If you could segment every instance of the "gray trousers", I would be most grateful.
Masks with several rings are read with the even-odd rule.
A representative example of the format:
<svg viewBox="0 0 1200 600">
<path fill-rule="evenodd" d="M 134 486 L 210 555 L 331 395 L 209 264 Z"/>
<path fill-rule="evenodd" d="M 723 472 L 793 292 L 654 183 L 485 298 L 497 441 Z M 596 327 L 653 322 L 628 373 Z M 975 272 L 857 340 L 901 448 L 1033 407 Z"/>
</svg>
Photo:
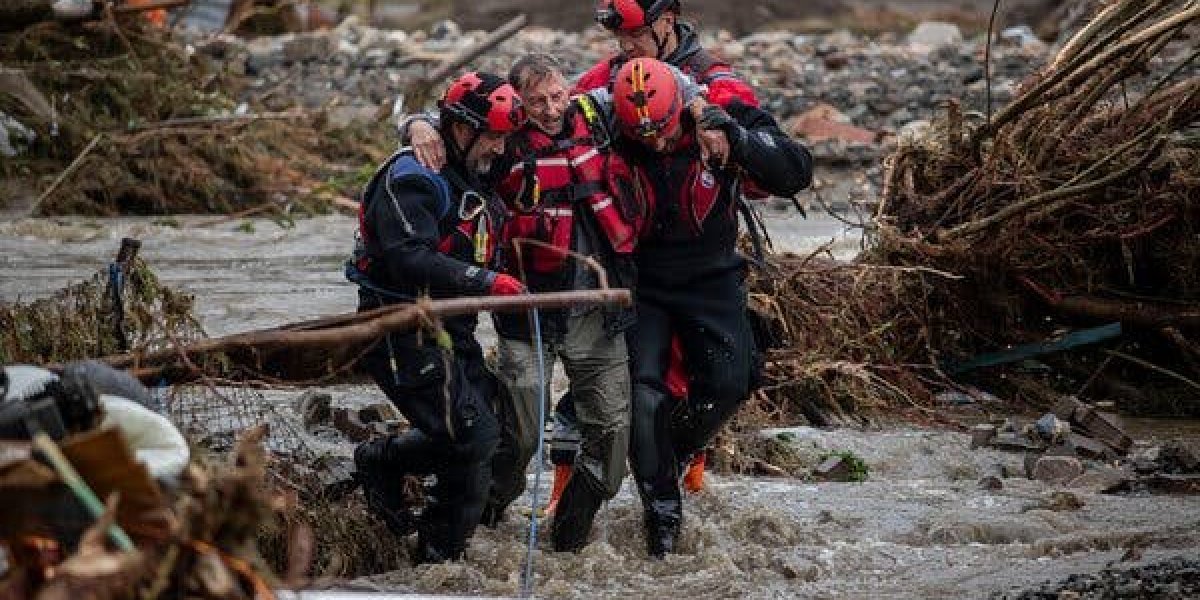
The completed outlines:
<svg viewBox="0 0 1200 600">
<path fill-rule="evenodd" d="M 546 418 L 551 416 L 549 383 L 556 357 L 561 359 L 574 397 L 582 440 L 582 448 L 572 476 L 587 475 L 608 499 L 616 494 L 625 475 L 629 441 L 631 384 L 625 335 L 610 336 L 605 332 L 603 310 L 593 310 L 584 314 L 569 316 L 565 335 L 561 343 L 543 343 L 545 386 L 544 394 Z M 502 424 L 501 441 L 493 460 L 493 482 L 488 503 L 491 510 L 500 513 L 525 490 L 526 469 L 536 450 L 538 434 L 545 423 L 539 419 L 539 394 L 535 347 L 531 342 L 500 337 L 498 347 L 497 376 L 509 393 L 500 395 L 498 410 Z"/>
</svg>

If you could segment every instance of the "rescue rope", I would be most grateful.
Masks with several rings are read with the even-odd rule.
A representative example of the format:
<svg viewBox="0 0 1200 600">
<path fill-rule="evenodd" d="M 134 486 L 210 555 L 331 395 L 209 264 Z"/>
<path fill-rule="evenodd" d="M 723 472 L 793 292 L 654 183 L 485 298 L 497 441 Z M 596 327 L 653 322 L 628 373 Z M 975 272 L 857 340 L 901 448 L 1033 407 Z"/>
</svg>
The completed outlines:
<svg viewBox="0 0 1200 600">
<path fill-rule="evenodd" d="M 532 597 L 534 557 L 537 543 L 539 494 L 541 477 L 543 469 L 543 452 L 545 431 L 546 379 L 542 337 L 537 308 L 529 310 L 533 328 L 533 341 L 535 346 L 536 368 L 538 383 L 538 399 L 537 444 L 534 458 L 535 464 L 535 476 L 530 503 L 531 508 L 528 544 L 524 570 L 521 580 L 521 597 L 527 598 Z"/>
</svg>

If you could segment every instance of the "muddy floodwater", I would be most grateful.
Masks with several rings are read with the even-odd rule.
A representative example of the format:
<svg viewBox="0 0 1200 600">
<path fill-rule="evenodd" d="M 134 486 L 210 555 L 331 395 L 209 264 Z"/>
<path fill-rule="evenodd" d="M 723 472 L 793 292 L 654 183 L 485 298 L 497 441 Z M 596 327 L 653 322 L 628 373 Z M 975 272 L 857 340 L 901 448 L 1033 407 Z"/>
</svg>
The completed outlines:
<svg viewBox="0 0 1200 600">
<path fill-rule="evenodd" d="M 970 450 L 967 434 L 902 426 L 865 430 L 789 429 L 791 443 L 815 456 L 826 450 L 852 450 L 869 464 L 870 476 L 864 483 L 814 483 L 789 479 L 709 475 L 707 489 L 688 498 L 680 552 L 662 561 L 647 560 L 640 530 L 640 510 L 630 482 L 597 518 L 596 541 L 579 554 L 553 554 L 543 534 L 535 565 L 537 597 L 705 598 L 973 598 L 1114 566 L 1126 567 L 1179 555 L 1196 558 L 1200 544 L 1200 498 L 1183 496 L 1103 495 L 1084 489 L 1068 490 L 1079 502 L 1063 502 L 1060 488 L 1014 476 L 1003 477 L 1001 489 L 982 489 L 980 478 L 1000 472 L 1022 473 L 1022 456 L 988 449 Z M 186 217 L 166 225 L 150 219 L 41 219 L 0 222 L 0 300 L 10 302 L 42 296 L 105 267 L 123 236 L 143 240 L 142 254 L 166 284 L 194 293 L 201 322 L 210 335 L 221 335 L 354 310 L 355 293 L 340 274 L 355 223 L 351 217 L 331 216 L 301 220 L 287 229 L 267 220 L 214 223 L 212 217 Z M 348 590 L 503 596 L 517 595 L 528 524 L 515 510 L 496 530 L 482 529 L 472 542 L 466 562 L 407 569 L 344 583 Z M 767 219 L 778 249 L 805 252 L 831 240 L 835 256 L 850 258 L 857 248 L 857 236 L 832 219 L 773 214 Z M 1131 423 L 1129 430 L 1141 445 L 1170 437 L 1200 440 L 1200 425 L 1194 422 L 1142 421 Z M 357 404 L 384 400 L 372 386 L 330 387 L 335 403 Z M 1119 563 L 1130 544 L 1145 546 L 1139 559 Z M 283 404 L 297 392 L 275 392 L 263 397 Z M 542 480 L 542 498 L 548 493 L 549 473 Z M 348 443 L 330 450 L 348 455 Z M 494 337 L 485 329 L 485 344 Z"/>
</svg>

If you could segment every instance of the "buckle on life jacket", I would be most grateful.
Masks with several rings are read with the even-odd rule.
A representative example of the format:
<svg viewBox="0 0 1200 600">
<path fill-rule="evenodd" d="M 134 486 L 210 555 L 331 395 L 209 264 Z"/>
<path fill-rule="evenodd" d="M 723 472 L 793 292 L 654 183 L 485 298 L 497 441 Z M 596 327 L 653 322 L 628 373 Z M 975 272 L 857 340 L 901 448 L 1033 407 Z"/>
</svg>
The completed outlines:
<svg viewBox="0 0 1200 600">
<path fill-rule="evenodd" d="M 474 220 L 484 209 L 487 201 L 479 193 L 472 190 L 463 191 L 458 208 L 458 218 L 462 221 Z"/>
</svg>

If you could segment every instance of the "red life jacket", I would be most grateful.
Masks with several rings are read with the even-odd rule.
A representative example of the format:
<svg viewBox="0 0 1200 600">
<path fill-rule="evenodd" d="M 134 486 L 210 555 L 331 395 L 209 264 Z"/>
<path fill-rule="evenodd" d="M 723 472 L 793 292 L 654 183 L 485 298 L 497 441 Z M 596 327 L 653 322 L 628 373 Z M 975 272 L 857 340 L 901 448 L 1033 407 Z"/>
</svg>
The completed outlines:
<svg viewBox="0 0 1200 600">
<path fill-rule="evenodd" d="M 726 188 L 726 184 L 704 165 L 700 159 L 691 134 L 685 134 L 680 143 L 680 149 L 662 158 L 670 175 L 667 183 L 669 197 L 660 197 L 661 190 L 656 187 L 644 168 L 636 169 L 639 187 L 645 190 L 646 201 L 655 220 L 654 226 L 645 228 L 648 235 L 651 231 L 676 239 L 702 237 L 711 218 L 722 218 L 736 220 L 735 204 L 728 201 L 733 196 Z"/>
<path fill-rule="evenodd" d="M 631 255 L 646 217 L 645 203 L 627 163 L 611 150 L 609 135 L 587 96 L 580 96 L 573 99 L 567 114 L 564 134 L 552 137 L 535 128 L 529 127 L 520 141 L 522 157 L 498 187 L 498 192 L 506 201 L 509 211 L 504 236 L 505 246 L 518 239 L 531 239 L 542 243 L 521 245 L 513 255 L 520 258 L 524 268 L 543 274 L 559 272 L 576 244 L 572 237 L 575 219 L 583 216 L 575 211 L 589 209 L 588 219 L 594 219 L 597 232 L 617 255 Z"/>
</svg>

